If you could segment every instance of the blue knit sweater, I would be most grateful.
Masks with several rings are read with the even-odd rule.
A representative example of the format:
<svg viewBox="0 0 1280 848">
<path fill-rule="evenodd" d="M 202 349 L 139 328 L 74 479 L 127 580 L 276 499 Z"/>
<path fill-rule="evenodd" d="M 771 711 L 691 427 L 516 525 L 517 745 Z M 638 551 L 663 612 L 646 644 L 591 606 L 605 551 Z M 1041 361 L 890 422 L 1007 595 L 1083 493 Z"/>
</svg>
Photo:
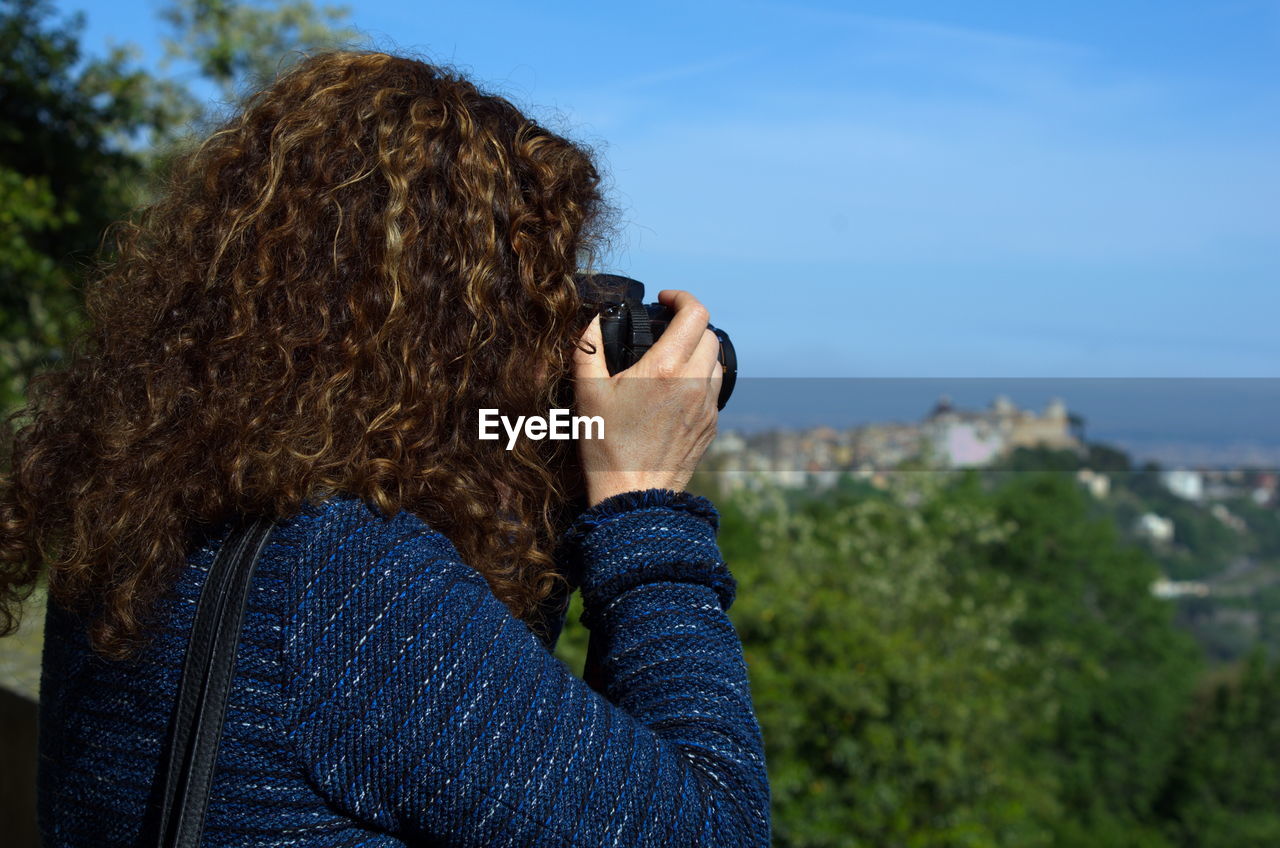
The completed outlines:
<svg viewBox="0 0 1280 848">
<path fill-rule="evenodd" d="M 279 524 L 266 545 L 253 580 L 205 829 L 205 844 L 220 846 L 456 845 L 461 846 L 766 846 L 770 840 L 770 789 L 740 641 L 727 615 L 737 588 L 716 544 L 718 516 L 709 500 L 656 489 L 613 497 L 580 515 L 560 548 L 571 582 L 583 592 L 583 620 L 590 632 L 588 685 L 551 653 L 563 624 L 563 606 L 540 627 L 515 619 L 447 539 L 407 511 L 388 519 L 354 495 L 339 494 Z M 133 846 L 142 828 L 200 588 L 228 526 L 201 539 L 162 611 L 165 624 L 137 660 L 110 663 L 89 651 L 82 624 L 54 606 L 47 617 L 40 721 L 39 815 L 46 846 Z"/>
</svg>

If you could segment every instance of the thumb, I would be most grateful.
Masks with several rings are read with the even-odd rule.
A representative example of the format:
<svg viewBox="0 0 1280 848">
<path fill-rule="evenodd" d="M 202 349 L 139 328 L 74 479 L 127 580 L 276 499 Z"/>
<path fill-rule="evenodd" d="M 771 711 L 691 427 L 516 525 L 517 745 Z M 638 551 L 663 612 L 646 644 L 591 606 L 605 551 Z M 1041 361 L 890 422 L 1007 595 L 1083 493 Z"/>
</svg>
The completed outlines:
<svg viewBox="0 0 1280 848">
<path fill-rule="evenodd" d="M 588 379 L 595 378 L 609 378 L 609 374 L 604 353 L 604 348 L 599 315 L 596 315 L 586 329 L 578 343 L 573 355 L 575 371 L 575 377 Z M 582 349 L 585 345 L 595 352 L 589 353 Z"/>
</svg>

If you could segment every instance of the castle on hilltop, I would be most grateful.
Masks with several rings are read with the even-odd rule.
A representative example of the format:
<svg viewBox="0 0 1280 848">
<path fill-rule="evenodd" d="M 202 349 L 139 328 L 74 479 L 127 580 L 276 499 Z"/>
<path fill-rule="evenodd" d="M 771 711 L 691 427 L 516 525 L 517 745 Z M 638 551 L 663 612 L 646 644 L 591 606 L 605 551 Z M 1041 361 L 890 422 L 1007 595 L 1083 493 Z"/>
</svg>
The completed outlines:
<svg viewBox="0 0 1280 848">
<path fill-rule="evenodd" d="M 1083 435 L 1078 432 L 1062 399 L 1053 398 L 1041 414 L 1017 408 L 1007 396 L 998 395 L 987 410 L 969 411 L 954 408 L 948 396 L 944 394 L 919 426 L 922 440 L 932 448 L 932 454 L 946 467 L 966 467 L 987 465 L 1006 456 L 1019 447 L 1083 451 Z"/>
<path fill-rule="evenodd" d="M 869 424 L 842 430 L 824 426 L 807 430 L 772 430 L 747 436 L 724 430 L 708 452 L 710 470 L 737 472 L 767 472 L 783 485 L 799 485 L 844 473 L 871 474 L 891 470 L 906 460 L 923 459 L 934 468 L 958 468 L 991 465 L 1021 447 L 1072 450 L 1082 455 L 1086 449 L 1078 418 L 1070 415 L 1062 399 L 1053 398 L 1042 413 L 1017 408 L 1009 398 L 1001 394 L 984 410 L 965 410 L 956 408 L 945 394 L 919 423 L 890 422 Z"/>
</svg>

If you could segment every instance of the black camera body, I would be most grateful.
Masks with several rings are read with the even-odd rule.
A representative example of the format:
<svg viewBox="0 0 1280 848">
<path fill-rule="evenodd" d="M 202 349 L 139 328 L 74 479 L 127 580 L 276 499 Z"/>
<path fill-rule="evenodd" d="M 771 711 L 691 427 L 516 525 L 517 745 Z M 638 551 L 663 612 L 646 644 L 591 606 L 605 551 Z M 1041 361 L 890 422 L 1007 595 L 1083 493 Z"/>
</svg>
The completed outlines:
<svg viewBox="0 0 1280 848">
<path fill-rule="evenodd" d="M 644 304 L 644 287 L 641 282 L 624 276 L 609 274 L 579 274 L 574 277 L 584 301 L 599 310 L 606 362 L 610 375 L 615 374 L 635 364 L 663 333 L 674 316 L 673 310 L 659 303 Z M 708 328 L 720 339 L 719 361 L 725 369 L 717 408 L 724 409 L 736 383 L 737 367 L 736 351 L 726 332 L 708 324 Z"/>
</svg>

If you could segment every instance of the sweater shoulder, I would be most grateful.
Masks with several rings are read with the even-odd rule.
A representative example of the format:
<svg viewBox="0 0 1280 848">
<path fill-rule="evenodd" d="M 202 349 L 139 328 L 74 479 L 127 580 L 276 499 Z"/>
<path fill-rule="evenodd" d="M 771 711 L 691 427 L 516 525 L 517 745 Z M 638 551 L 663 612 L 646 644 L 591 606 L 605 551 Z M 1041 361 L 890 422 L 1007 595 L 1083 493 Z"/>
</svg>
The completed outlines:
<svg viewBox="0 0 1280 848">
<path fill-rule="evenodd" d="M 452 541 L 417 515 L 405 510 L 389 516 L 359 497 L 342 493 L 318 504 L 308 504 L 290 529 L 298 541 L 286 578 L 290 597 L 285 625 L 285 661 L 293 666 L 313 664 L 313 650 L 330 648 L 333 642 L 359 641 L 373 629 L 408 625 L 461 583 L 488 588 L 485 578 L 461 559 Z"/>
<path fill-rule="evenodd" d="M 303 578 L 323 576 L 334 582 L 343 583 L 355 580 L 374 583 L 406 575 L 428 565 L 457 572 L 483 582 L 481 575 L 461 563 L 457 550 L 449 538 L 408 509 L 388 516 L 373 504 L 355 495 L 339 492 L 318 504 L 305 504 L 291 531 L 299 543 L 297 566 Z"/>
</svg>

